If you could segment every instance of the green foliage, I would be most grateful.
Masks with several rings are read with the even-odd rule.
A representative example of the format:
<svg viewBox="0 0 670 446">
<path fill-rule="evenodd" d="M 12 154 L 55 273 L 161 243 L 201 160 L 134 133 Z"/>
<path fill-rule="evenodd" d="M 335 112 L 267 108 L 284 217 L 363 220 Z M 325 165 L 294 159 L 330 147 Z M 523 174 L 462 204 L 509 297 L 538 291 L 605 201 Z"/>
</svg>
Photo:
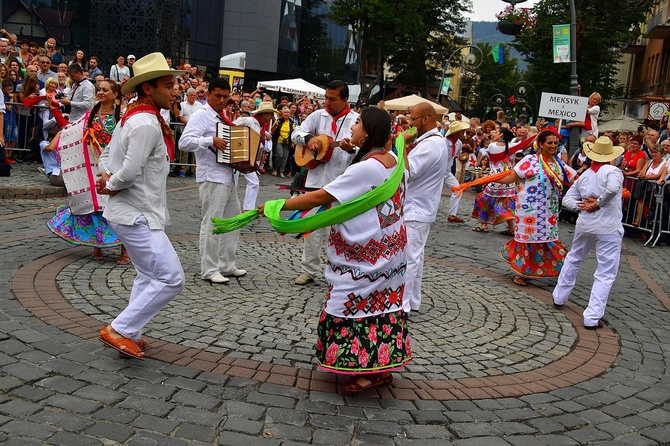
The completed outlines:
<svg viewBox="0 0 670 446">
<path fill-rule="evenodd" d="M 471 0 L 399 0 L 392 2 L 385 0 L 333 0 L 330 17 L 337 24 L 352 27 L 354 42 L 356 46 L 359 66 L 359 82 L 362 88 L 361 97 L 366 97 L 372 87 L 380 84 L 383 79 L 384 63 L 396 74 L 395 82 L 422 90 L 441 76 L 442 67 L 453 50 L 465 42 L 455 36 L 465 30 L 465 19 L 462 14 L 470 8 Z M 365 74 L 369 71 L 375 72 L 376 76 L 372 83 L 366 82 Z"/>
<path fill-rule="evenodd" d="M 627 43 L 637 37 L 634 24 L 644 22 L 646 13 L 653 7 L 653 1 L 640 2 L 639 0 L 608 0 L 606 4 L 599 0 L 575 0 L 577 19 L 577 71 L 582 96 L 586 96 L 597 90 L 605 100 L 614 98 L 616 90 L 615 79 L 623 49 Z M 529 67 L 526 79 L 540 91 L 569 94 L 571 63 L 554 64 L 552 58 L 553 50 L 552 25 L 570 24 L 569 0 L 542 0 L 532 9 L 536 15 L 535 33 L 518 35 L 513 44 L 524 56 L 529 63 Z"/>
<path fill-rule="evenodd" d="M 469 94 L 469 99 L 474 99 L 470 113 L 476 117 L 484 117 L 487 107 L 491 107 L 489 100 L 494 94 L 502 94 L 506 99 L 514 94 L 514 86 L 521 78 L 517 68 L 517 59 L 509 57 L 509 48 L 503 45 L 504 61 L 503 65 L 496 63 L 491 55 L 492 46 L 486 43 L 479 43 L 478 46 L 484 55 L 484 59 L 481 65 L 476 71 L 480 76 L 480 80 L 472 88 L 473 91 Z"/>
</svg>

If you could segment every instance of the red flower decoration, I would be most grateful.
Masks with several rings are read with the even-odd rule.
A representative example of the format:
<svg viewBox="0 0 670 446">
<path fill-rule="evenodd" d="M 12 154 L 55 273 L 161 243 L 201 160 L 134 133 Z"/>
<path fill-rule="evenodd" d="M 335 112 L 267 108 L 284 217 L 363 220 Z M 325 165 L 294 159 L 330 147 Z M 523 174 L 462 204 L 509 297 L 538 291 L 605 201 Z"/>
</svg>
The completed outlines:
<svg viewBox="0 0 670 446">
<path fill-rule="evenodd" d="M 377 328 L 376 324 L 371 324 L 369 327 L 368 339 L 374 344 L 377 342 Z"/>
<path fill-rule="evenodd" d="M 379 347 L 378 352 L 378 361 L 380 366 L 385 366 L 389 364 L 390 360 L 390 349 L 388 344 L 384 343 Z"/>
<path fill-rule="evenodd" d="M 390 293 L 389 298 L 389 302 L 392 304 L 396 304 L 398 301 L 399 300 L 399 296 L 397 292 L 395 291 L 394 291 Z"/>
<path fill-rule="evenodd" d="M 336 363 L 339 348 L 337 344 L 333 343 L 329 346 L 329 347 L 326 352 L 326 364 L 328 365 L 332 365 Z"/>
<path fill-rule="evenodd" d="M 359 337 L 355 337 L 352 343 L 351 348 L 351 353 L 357 355 L 359 354 L 360 348 L 360 342 L 358 338 Z"/>
<path fill-rule="evenodd" d="M 369 361 L 369 357 L 367 352 L 365 349 L 361 349 L 361 350 L 358 356 L 358 360 L 359 364 L 363 367 L 367 367 Z"/>
<path fill-rule="evenodd" d="M 344 338 L 348 337 L 348 333 L 349 334 L 346 328 L 347 327 L 342 327 L 340 332 L 340 336 Z"/>
</svg>

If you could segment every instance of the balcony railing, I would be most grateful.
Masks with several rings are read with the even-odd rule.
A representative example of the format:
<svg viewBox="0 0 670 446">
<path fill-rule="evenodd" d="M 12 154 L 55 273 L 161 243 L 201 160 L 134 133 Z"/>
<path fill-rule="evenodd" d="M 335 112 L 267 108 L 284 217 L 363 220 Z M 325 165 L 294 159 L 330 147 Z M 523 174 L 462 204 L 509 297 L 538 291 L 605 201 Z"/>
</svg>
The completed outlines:
<svg viewBox="0 0 670 446">
<path fill-rule="evenodd" d="M 670 25 L 667 23 L 666 18 L 665 11 L 663 10 L 653 16 L 650 20 L 647 25 L 647 31 L 644 37 L 654 39 L 665 39 L 670 37 Z"/>
</svg>

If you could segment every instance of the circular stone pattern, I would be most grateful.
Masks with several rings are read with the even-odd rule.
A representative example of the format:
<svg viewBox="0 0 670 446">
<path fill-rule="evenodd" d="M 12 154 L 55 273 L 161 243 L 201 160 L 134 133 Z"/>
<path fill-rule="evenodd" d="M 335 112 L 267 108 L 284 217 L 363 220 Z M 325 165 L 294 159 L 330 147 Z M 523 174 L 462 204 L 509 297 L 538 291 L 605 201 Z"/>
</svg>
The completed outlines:
<svg viewBox="0 0 670 446">
<path fill-rule="evenodd" d="M 173 243 L 180 257 L 186 276 L 186 288 L 147 325 L 144 335 L 180 345 L 239 358 L 312 370 L 315 366 L 314 347 L 318 319 L 325 297 L 325 282 L 299 287 L 292 283 L 298 274 L 302 244 L 280 239 L 276 240 L 244 237 L 239 241 L 237 266 L 249 270 L 245 277 L 233 279 L 226 285 L 213 285 L 201 279 L 197 237 L 190 236 Z M 401 374 L 404 378 L 440 380 L 464 378 L 481 378 L 533 370 L 551 363 L 567 355 L 577 340 L 575 328 L 566 317 L 529 295 L 495 280 L 428 261 L 425 266 L 421 312 L 410 314 L 409 326 L 414 358 Z M 126 305 L 135 275 L 134 268 L 93 260 L 89 257 L 70 263 L 57 275 L 57 284 L 63 295 L 75 308 L 104 323 L 110 322 Z"/>
</svg>

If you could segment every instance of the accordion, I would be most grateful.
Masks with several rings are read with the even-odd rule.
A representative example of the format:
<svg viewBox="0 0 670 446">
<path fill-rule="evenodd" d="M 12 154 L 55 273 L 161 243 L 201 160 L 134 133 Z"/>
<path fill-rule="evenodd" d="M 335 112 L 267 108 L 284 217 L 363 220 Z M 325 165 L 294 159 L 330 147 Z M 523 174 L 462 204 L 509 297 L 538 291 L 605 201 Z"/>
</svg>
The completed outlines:
<svg viewBox="0 0 670 446">
<path fill-rule="evenodd" d="M 217 163 L 226 164 L 243 173 L 256 172 L 259 168 L 262 152 L 259 150 L 261 137 L 259 133 L 249 127 L 229 125 L 222 123 L 217 123 L 217 137 L 221 138 L 227 141 L 228 145 L 225 151 L 217 151 Z"/>
</svg>

